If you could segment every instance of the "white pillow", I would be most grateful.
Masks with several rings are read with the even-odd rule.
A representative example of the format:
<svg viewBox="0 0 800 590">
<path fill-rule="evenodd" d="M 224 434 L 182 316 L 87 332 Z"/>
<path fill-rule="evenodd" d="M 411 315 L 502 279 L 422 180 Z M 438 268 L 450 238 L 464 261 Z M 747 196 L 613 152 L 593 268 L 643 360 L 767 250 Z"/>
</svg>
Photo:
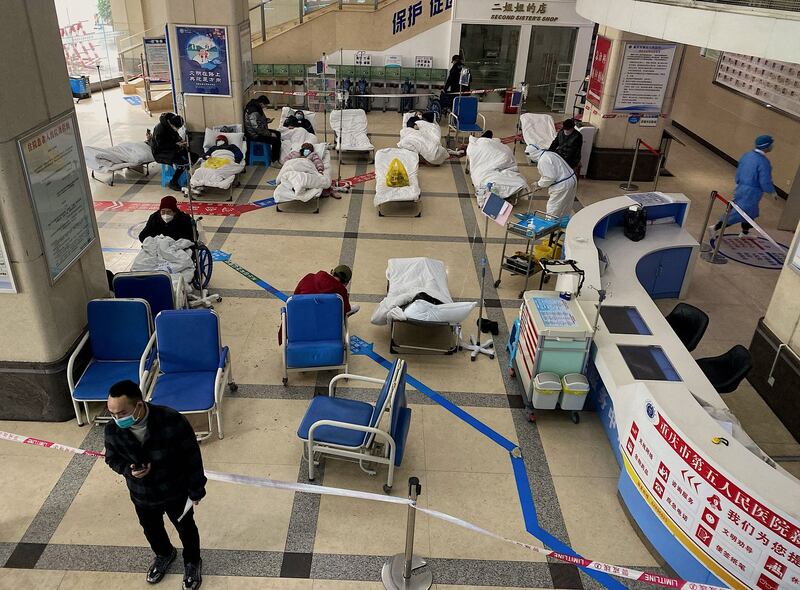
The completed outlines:
<svg viewBox="0 0 800 590">
<path fill-rule="evenodd" d="M 308 111 L 306 110 L 288 107 L 283 107 L 281 113 L 279 121 L 279 126 L 283 127 L 286 119 L 297 111 L 300 110 L 305 114 L 305 118 L 310 122 L 312 126 L 316 129 L 315 124 L 316 113 L 312 111 Z"/>
<path fill-rule="evenodd" d="M 323 142 L 321 143 L 313 144 L 314 146 L 314 151 L 320 158 L 324 158 L 325 153 L 327 148 L 327 143 Z"/>
<path fill-rule="evenodd" d="M 244 133 L 222 132 L 210 128 L 206 128 L 204 137 L 203 146 L 204 151 L 215 145 L 216 137 L 221 134 L 227 137 L 229 144 L 237 146 L 245 154 L 244 139 Z"/>
<path fill-rule="evenodd" d="M 408 305 L 404 310 L 404 313 L 407 318 L 420 321 L 441 322 L 446 322 L 450 324 L 458 324 L 467 318 L 478 302 L 458 302 L 435 305 L 429 302 L 422 300 L 417 300 Z"/>
</svg>

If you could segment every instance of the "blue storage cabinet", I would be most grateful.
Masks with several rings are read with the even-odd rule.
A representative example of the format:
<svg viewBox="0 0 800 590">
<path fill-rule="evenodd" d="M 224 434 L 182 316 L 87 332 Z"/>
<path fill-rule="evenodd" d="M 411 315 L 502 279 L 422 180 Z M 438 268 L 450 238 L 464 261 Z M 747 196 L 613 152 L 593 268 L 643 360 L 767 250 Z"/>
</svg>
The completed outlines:
<svg viewBox="0 0 800 590">
<path fill-rule="evenodd" d="M 692 253 L 692 247 L 679 247 L 656 251 L 642 258 L 638 263 L 636 269 L 637 278 L 648 293 L 653 299 L 664 298 L 679 298 L 683 283 Z"/>
</svg>

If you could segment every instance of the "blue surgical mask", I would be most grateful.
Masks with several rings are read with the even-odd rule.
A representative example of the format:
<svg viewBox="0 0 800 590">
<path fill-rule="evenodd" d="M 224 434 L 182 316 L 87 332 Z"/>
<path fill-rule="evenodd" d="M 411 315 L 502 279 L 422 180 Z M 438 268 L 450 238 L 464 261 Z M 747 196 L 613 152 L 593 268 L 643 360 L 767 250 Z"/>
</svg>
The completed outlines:
<svg viewBox="0 0 800 590">
<path fill-rule="evenodd" d="M 307 157 L 311 152 L 312 151 L 306 148 L 307 149 L 303 149 L 302 152 L 301 152 L 304 157 Z"/>
<path fill-rule="evenodd" d="M 296 115 L 296 119 L 299 120 L 303 120 L 304 118 L 304 114 L 302 113 L 297 113 Z"/>
<path fill-rule="evenodd" d="M 132 414 L 121 418 L 113 418 L 117 426 L 122 429 L 128 429 L 136 423 L 137 419 L 135 416 L 135 409 Z"/>
</svg>

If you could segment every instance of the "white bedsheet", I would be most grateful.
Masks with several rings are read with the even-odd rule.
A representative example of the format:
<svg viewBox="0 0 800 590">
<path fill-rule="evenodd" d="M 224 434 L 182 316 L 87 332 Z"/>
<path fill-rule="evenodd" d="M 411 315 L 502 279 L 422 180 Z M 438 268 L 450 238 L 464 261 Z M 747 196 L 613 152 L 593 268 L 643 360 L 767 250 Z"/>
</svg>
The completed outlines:
<svg viewBox="0 0 800 590">
<path fill-rule="evenodd" d="M 526 145 L 535 145 L 543 149 L 547 149 L 556 137 L 556 131 L 553 117 L 547 114 L 533 113 L 527 113 L 520 116 L 520 122 L 524 141 Z"/>
<path fill-rule="evenodd" d="M 367 117 L 365 111 L 360 109 L 345 109 L 344 111 L 338 110 L 331 111 L 330 118 L 330 123 L 336 138 L 336 147 L 341 150 L 348 151 L 371 151 L 375 148 L 371 143 L 367 135 Z"/>
<path fill-rule="evenodd" d="M 293 108 L 284 106 L 281 111 L 278 127 L 283 127 L 285 121 L 289 116 L 294 115 L 297 111 L 302 109 Z M 303 110 L 306 119 L 316 131 L 316 112 Z"/>
<path fill-rule="evenodd" d="M 417 153 L 429 163 L 433 165 L 439 165 L 448 159 L 449 155 L 446 149 L 441 145 L 441 128 L 436 124 L 430 123 L 426 121 L 419 121 L 416 123 L 417 129 L 411 128 L 404 126 L 400 131 L 400 140 L 397 145 L 400 148 L 412 151 Z"/>
<path fill-rule="evenodd" d="M 416 319 L 424 321 L 447 321 L 453 324 L 458 324 L 467 316 L 477 302 L 454 304 L 447 283 L 447 272 L 443 261 L 424 257 L 389 259 L 386 274 L 389 285 L 388 294 L 377 307 L 371 319 L 374 325 L 386 325 L 390 319 L 397 321 L 403 321 L 407 319 Z M 418 301 L 411 304 L 404 311 L 402 307 L 407 305 L 417 295 L 422 292 L 442 302 L 442 305 L 435 305 L 428 302 Z M 436 312 L 431 308 L 439 308 Z"/>
<path fill-rule="evenodd" d="M 528 190 L 528 181 L 520 174 L 514 153 L 509 147 L 496 138 L 480 138 L 470 137 L 467 149 L 467 155 L 470 166 L 470 175 L 475 189 L 484 188 L 490 183 L 492 184 L 492 192 L 503 198 L 507 198 L 523 189 Z"/>
<path fill-rule="evenodd" d="M 186 285 L 190 285 L 194 276 L 194 264 L 191 257 L 192 242 L 185 239 L 177 240 L 163 235 L 155 237 L 147 237 L 142 244 L 142 249 L 137 255 L 131 267 L 131 271 L 151 271 L 158 270 L 165 271 L 172 275 L 181 275 Z"/>
<path fill-rule="evenodd" d="M 89 169 L 104 172 L 109 172 L 125 168 L 154 162 L 151 148 L 146 142 L 125 142 L 112 147 L 104 148 L 85 146 L 84 151 L 86 164 Z"/>
<path fill-rule="evenodd" d="M 281 149 L 280 164 L 283 165 L 291 151 L 300 151 L 301 146 L 305 143 L 317 144 L 318 142 L 316 135 L 310 133 L 304 129 L 300 128 L 295 128 L 291 129 L 285 128 L 280 128 L 281 138 Z"/>
<path fill-rule="evenodd" d="M 386 148 L 376 151 L 375 157 L 376 191 L 374 198 L 375 207 L 387 202 L 410 201 L 418 201 L 421 192 L 418 177 L 419 155 L 413 151 L 397 148 Z M 405 167 L 409 180 L 409 186 L 401 187 L 390 187 L 386 185 L 386 175 L 390 164 L 396 157 Z"/>
<path fill-rule="evenodd" d="M 322 191 L 330 187 L 332 182 L 330 152 L 326 148 L 326 143 L 315 144 L 315 151 L 323 159 L 324 173 L 319 173 L 313 162 L 306 158 L 297 158 L 286 161 L 277 176 L 277 185 L 273 195 L 274 199 L 278 203 L 293 201 L 307 202 L 321 195 Z"/>
<path fill-rule="evenodd" d="M 234 154 L 228 150 L 216 150 L 209 159 L 203 161 L 202 164 L 193 171 L 190 184 L 194 187 L 208 187 L 224 189 L 230 188 L 234 181 L 236 175 L 244 170 L 244 159 L 239 163 L 235 162 Z"/>
</svg>

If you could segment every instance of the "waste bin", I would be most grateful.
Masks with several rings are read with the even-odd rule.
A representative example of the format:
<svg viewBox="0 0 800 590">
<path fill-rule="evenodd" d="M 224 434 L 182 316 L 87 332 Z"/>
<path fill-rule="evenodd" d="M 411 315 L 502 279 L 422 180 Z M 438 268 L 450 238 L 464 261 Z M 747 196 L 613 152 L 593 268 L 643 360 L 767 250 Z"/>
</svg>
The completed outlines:
<svg viewBox="0 0 800 590">
<path fill-rule="evenodd" d="M 514 90 L 512 91 L 506 91 L 505 96 L 503 112 L 506 114 L 517 114 L 520 105 L 521 99 L 521 92 Z"/>
<path fill-rule="evenodd" d="M 89 98 L 91 97 L 91 93 L 88 76 L 69 76 L 70 86 L 73 98 L 78 100 Z"/>
<path fill-rule="evenodd" d="M 535 409 L 555 409 L 559 400 L 559 396 L 562 388 L 561 380 L 557 374 L 549 372 L 543 372 L 536 375 L 534 379 L 531 403 Z"/>
<path fill-rule="evenodd" d="M 562 380 L 562 391 L 560 395 L 560 406 L 562 410 L 579 411 L 583 409 L 589 390 L 589 386 L 588 381 L 584 375 L 577 373 L 565 374 Z"/>
</svg>

